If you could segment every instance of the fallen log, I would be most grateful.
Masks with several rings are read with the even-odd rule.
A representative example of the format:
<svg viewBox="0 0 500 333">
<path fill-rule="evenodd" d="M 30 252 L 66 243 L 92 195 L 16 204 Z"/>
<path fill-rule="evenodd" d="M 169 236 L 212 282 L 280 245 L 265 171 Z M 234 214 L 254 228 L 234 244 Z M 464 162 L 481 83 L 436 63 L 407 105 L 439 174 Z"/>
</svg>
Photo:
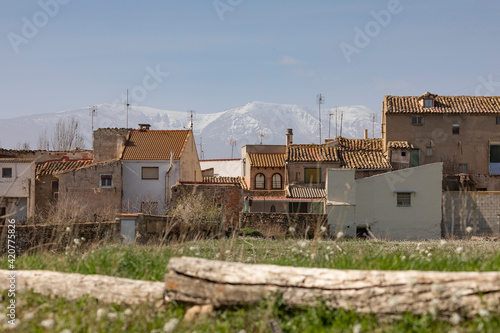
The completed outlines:
<svg viewBox="0 0 500 333">
<path fill-rule="evenodd" d="M 448 316 L 456 312 L 466 316 L 472 316 L 482 309 L 498 312 L 500 297 L 500 272 L 446 272 L 424 271 L 372 271 L 290 267 L 270 265 L 253 265 L 183 257 L 170 259 L 168 266 L 169 272 L 165 277 L 166 289 L 165 293 L 167 301 L 177 301 L 197 304 L 234 305 L 245 303 L 256 303 L 279 293 L 284 304 L 290 306 L 314 306 L 321 300 L 331 309 L 341 308 L 363 313 L 372 313 L 380 315 L 390 315 L 407 312 L 418 314 L 430 313 L 441 316 Z"/>
<path fill-rule="evenodd" d="M 75 300 L 87 295 L 106 303 L 137 304 L 147 302 L 155 302 L 163 300 L 164 282 L 153 282 L 99 275 L 88 275 L 73 273 L 64 273 L 51 271 L 35 270 L 22 270 L 16 271 L 0 270 L 0 290 L 4 291 L 11 289 L 11 281 L 8 279 L 15 275 L 15 293 L 29 290 L 44 295 L 53 295 L 71 300 Z"/>
</svg>

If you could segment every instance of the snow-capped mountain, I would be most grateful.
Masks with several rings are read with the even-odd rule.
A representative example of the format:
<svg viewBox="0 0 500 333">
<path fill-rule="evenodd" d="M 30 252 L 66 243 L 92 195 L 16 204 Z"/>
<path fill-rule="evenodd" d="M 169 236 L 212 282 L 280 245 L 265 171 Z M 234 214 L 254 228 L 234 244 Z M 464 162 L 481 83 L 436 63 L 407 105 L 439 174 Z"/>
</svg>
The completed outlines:
<svg viewBox="0 0 500 333">
<path fill-rule="evenodd" d="M 294 105 L 259 102 L 252 102 L 244 106 L 212 114 L 196 114 L 193 123 L 195 138 L 200 156 L 200 141 L 202 145 L 204 159 L 217 159 L 230 158 L 233 147 L 233 158 L 240 158 L 241 146 L 248 144 L 258 144 L 262 138 L 262 144 L 285 144 L 286 128 L 293 128 L 294 143 L 319 143 L 318 110 Z M 32 149 L 37 149 L 39 135 L 46 130 L 49 142 L 58 119 L 74 117 L 79 123 L 81 133 L 85 139 L 86 149 L 92 148 L 92 119 L 88 107 L 52 113 L 28 116 L 0 120 L 0 148 L 17 148 L 27 141 Z M 373 111 L 363 106 L 345 106 L 334 109 L 322 109 L 322 140 L 329 137 L 329 114 L 333 114 L 330 118 L 330 136 L 340 135 L 341 120 L 342 118 L 342 135 L 351 138 L 363 138 L 363 129 L 369 129 L 370 138 L 372 134 L 372 117 Z M 138 106 L 129 106 L 128 124 L 130 128 L 137 128 L 139 123 L 151 123 L 151 129 L 181 129 L 189 127 L 190 119 L 189 113 L 180 111 L 170 111 Z M 124 105 L 107 104 L 96 105 L 97 114 L 94 118 L 94 129 L 108 127 L 126 128 L 126 110 Z M 380 115 L 375 122 L 375 136 L 380 138 Z M 335 111 L 337 111 L 337 122 L 335 118 Z M 230 144 L 236 140 L 236 145 Z M 338 122 L 337 131 L 335 126 Z"/>
</svg>

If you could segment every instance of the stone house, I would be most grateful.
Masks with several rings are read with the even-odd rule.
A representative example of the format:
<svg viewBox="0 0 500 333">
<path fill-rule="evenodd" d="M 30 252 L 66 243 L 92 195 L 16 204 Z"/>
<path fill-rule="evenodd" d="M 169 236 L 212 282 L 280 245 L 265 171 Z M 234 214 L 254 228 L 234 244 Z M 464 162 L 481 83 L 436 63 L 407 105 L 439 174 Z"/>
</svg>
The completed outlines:
<svg viewBox="0 0 500 333">
<path fill-rule="evenodd" d="M 383 103 L 382 134 L 384 147 L 387 156 L 397 169 L 438 162 L 443 162 L 443 171 L 445 179 L 455 179 L 454 185 L 443 183 L 444 189 L 455 190 L 461 188 L 492 191 L 500 191 L 500 96 L 441 96 L 427 92 L 420 96 L 385 96 Z"/>
<path fill-rule="evenodd" d="M 408 169 L 394 171 L 362 178 L 355 178 L 356 169 L 329 169 L 327 180 L 327 205 L 328 219 L 331 231 L 336 233 L 340 232 L 349 237 L 368 237 L 372 235 L 380 239 L 393 240 L 414 240 L 437 239 L 441 238 L 441 204 L 442 200 L 441 179 L 443 163 L 435 163 Z"/>
<path fill-rule="evenodd" d="M 171 187 L 180 182 L 199 182 L 203 180 L 194 138 L 191 130 L 150 130 L 150 125 L 140 123 L 140 129 L 130 131 L 121 158 L 123 172 L 122 176 L 123 186 L 122 211 L 130 213 L 141 212 L 151 214 L 162 214 L 170 207 L 172 196 Z"/>
<path fill-rule="evenodd" d="M 5 223 L 6 218 L 14 218 L 19 223 L 25 223 L 33 218 L 35 210 L 35 160 L 26 158 L 0 158 L 0 223 Z"/>
</svg>

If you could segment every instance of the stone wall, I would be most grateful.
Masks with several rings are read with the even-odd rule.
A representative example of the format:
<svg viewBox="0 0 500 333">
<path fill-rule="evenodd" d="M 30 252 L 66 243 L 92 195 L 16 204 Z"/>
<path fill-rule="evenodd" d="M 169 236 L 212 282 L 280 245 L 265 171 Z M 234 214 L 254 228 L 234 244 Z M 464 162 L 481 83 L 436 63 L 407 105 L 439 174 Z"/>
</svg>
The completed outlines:
<svg viewBox="0 0 500 333">
<path fill-rule="evenodd" d="M 443 192 L 443 212 L 442 235 L 446 237 L 462 237 L 470 235 L 492 235 L 500 233 L 500 192 L 469 192 Z"/>
<path fill-rule="evenodd" d="M 296 237 L 304 237 L 313 238 L 316 233 L 323 235 L 329 235 L 328 220 L 326 214 L 284 213 L 250 213 L 242 212 L 240 215 L 240 229 L 251 229 L 260 231 L 265 237 L 282 238 L 287 236 Z"/>
<path fill-rule="evenodd" d="M 94 162 L 101 162 L 118 159 L 120 156 L 125 146 L 127 136 L 130 130 L 122 128 L 101 128 L 94 131 L 93 146 L 94 144 Z"/>
</svg>

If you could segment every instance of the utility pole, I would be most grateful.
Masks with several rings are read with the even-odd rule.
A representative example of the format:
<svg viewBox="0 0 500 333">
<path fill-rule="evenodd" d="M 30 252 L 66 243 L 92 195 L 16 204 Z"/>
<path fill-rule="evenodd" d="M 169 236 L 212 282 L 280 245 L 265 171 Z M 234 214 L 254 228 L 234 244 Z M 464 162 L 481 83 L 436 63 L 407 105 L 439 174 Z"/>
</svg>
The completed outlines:
<svg viewBox="0 0 500 333">
<path fill-rule="evenodd" d="M 202 137 L 200 137 L 200 144 L 199 142 L 200 150 L 200 159 L 203 160 L 204 158 L 204 154 L 202 142 Z"/>
<path fill-rule="evenodd" d="M 320 145 L 322 143 L 321 126 L 321 104 L 324 104 L 325 100 L 324 96 L 322 94 L 318 94 L 320 95 L 317 95 L 317 103 L 319 107 L 319 114 L 318 118 L 319 124 L 319 141 Z"/>
<path fill-rule="evenodd" d="M 89 106 L 89 112 L 91 116 L 92 122 L 91 120 L 92 126 L 92 146 L 93 148 L 94 136 L 94 117 L 97 116 L 97 106 Z"/>
<path fill-rule="evenodd" d="M 236 144 L 237 141 L 233 139 L 230 140 L 231 150 L 231 159 L 233 159 L 233 154 L 234 148 Z"/>
<path fill-rule="evenodd" d="M 376 114 L 374 113 L 369 114 L 371 115 L 372 119 L 371 118 L 372 122 L 372 138 L 375 138 L 374 131 L 376 118 Z"/>
</svg>

